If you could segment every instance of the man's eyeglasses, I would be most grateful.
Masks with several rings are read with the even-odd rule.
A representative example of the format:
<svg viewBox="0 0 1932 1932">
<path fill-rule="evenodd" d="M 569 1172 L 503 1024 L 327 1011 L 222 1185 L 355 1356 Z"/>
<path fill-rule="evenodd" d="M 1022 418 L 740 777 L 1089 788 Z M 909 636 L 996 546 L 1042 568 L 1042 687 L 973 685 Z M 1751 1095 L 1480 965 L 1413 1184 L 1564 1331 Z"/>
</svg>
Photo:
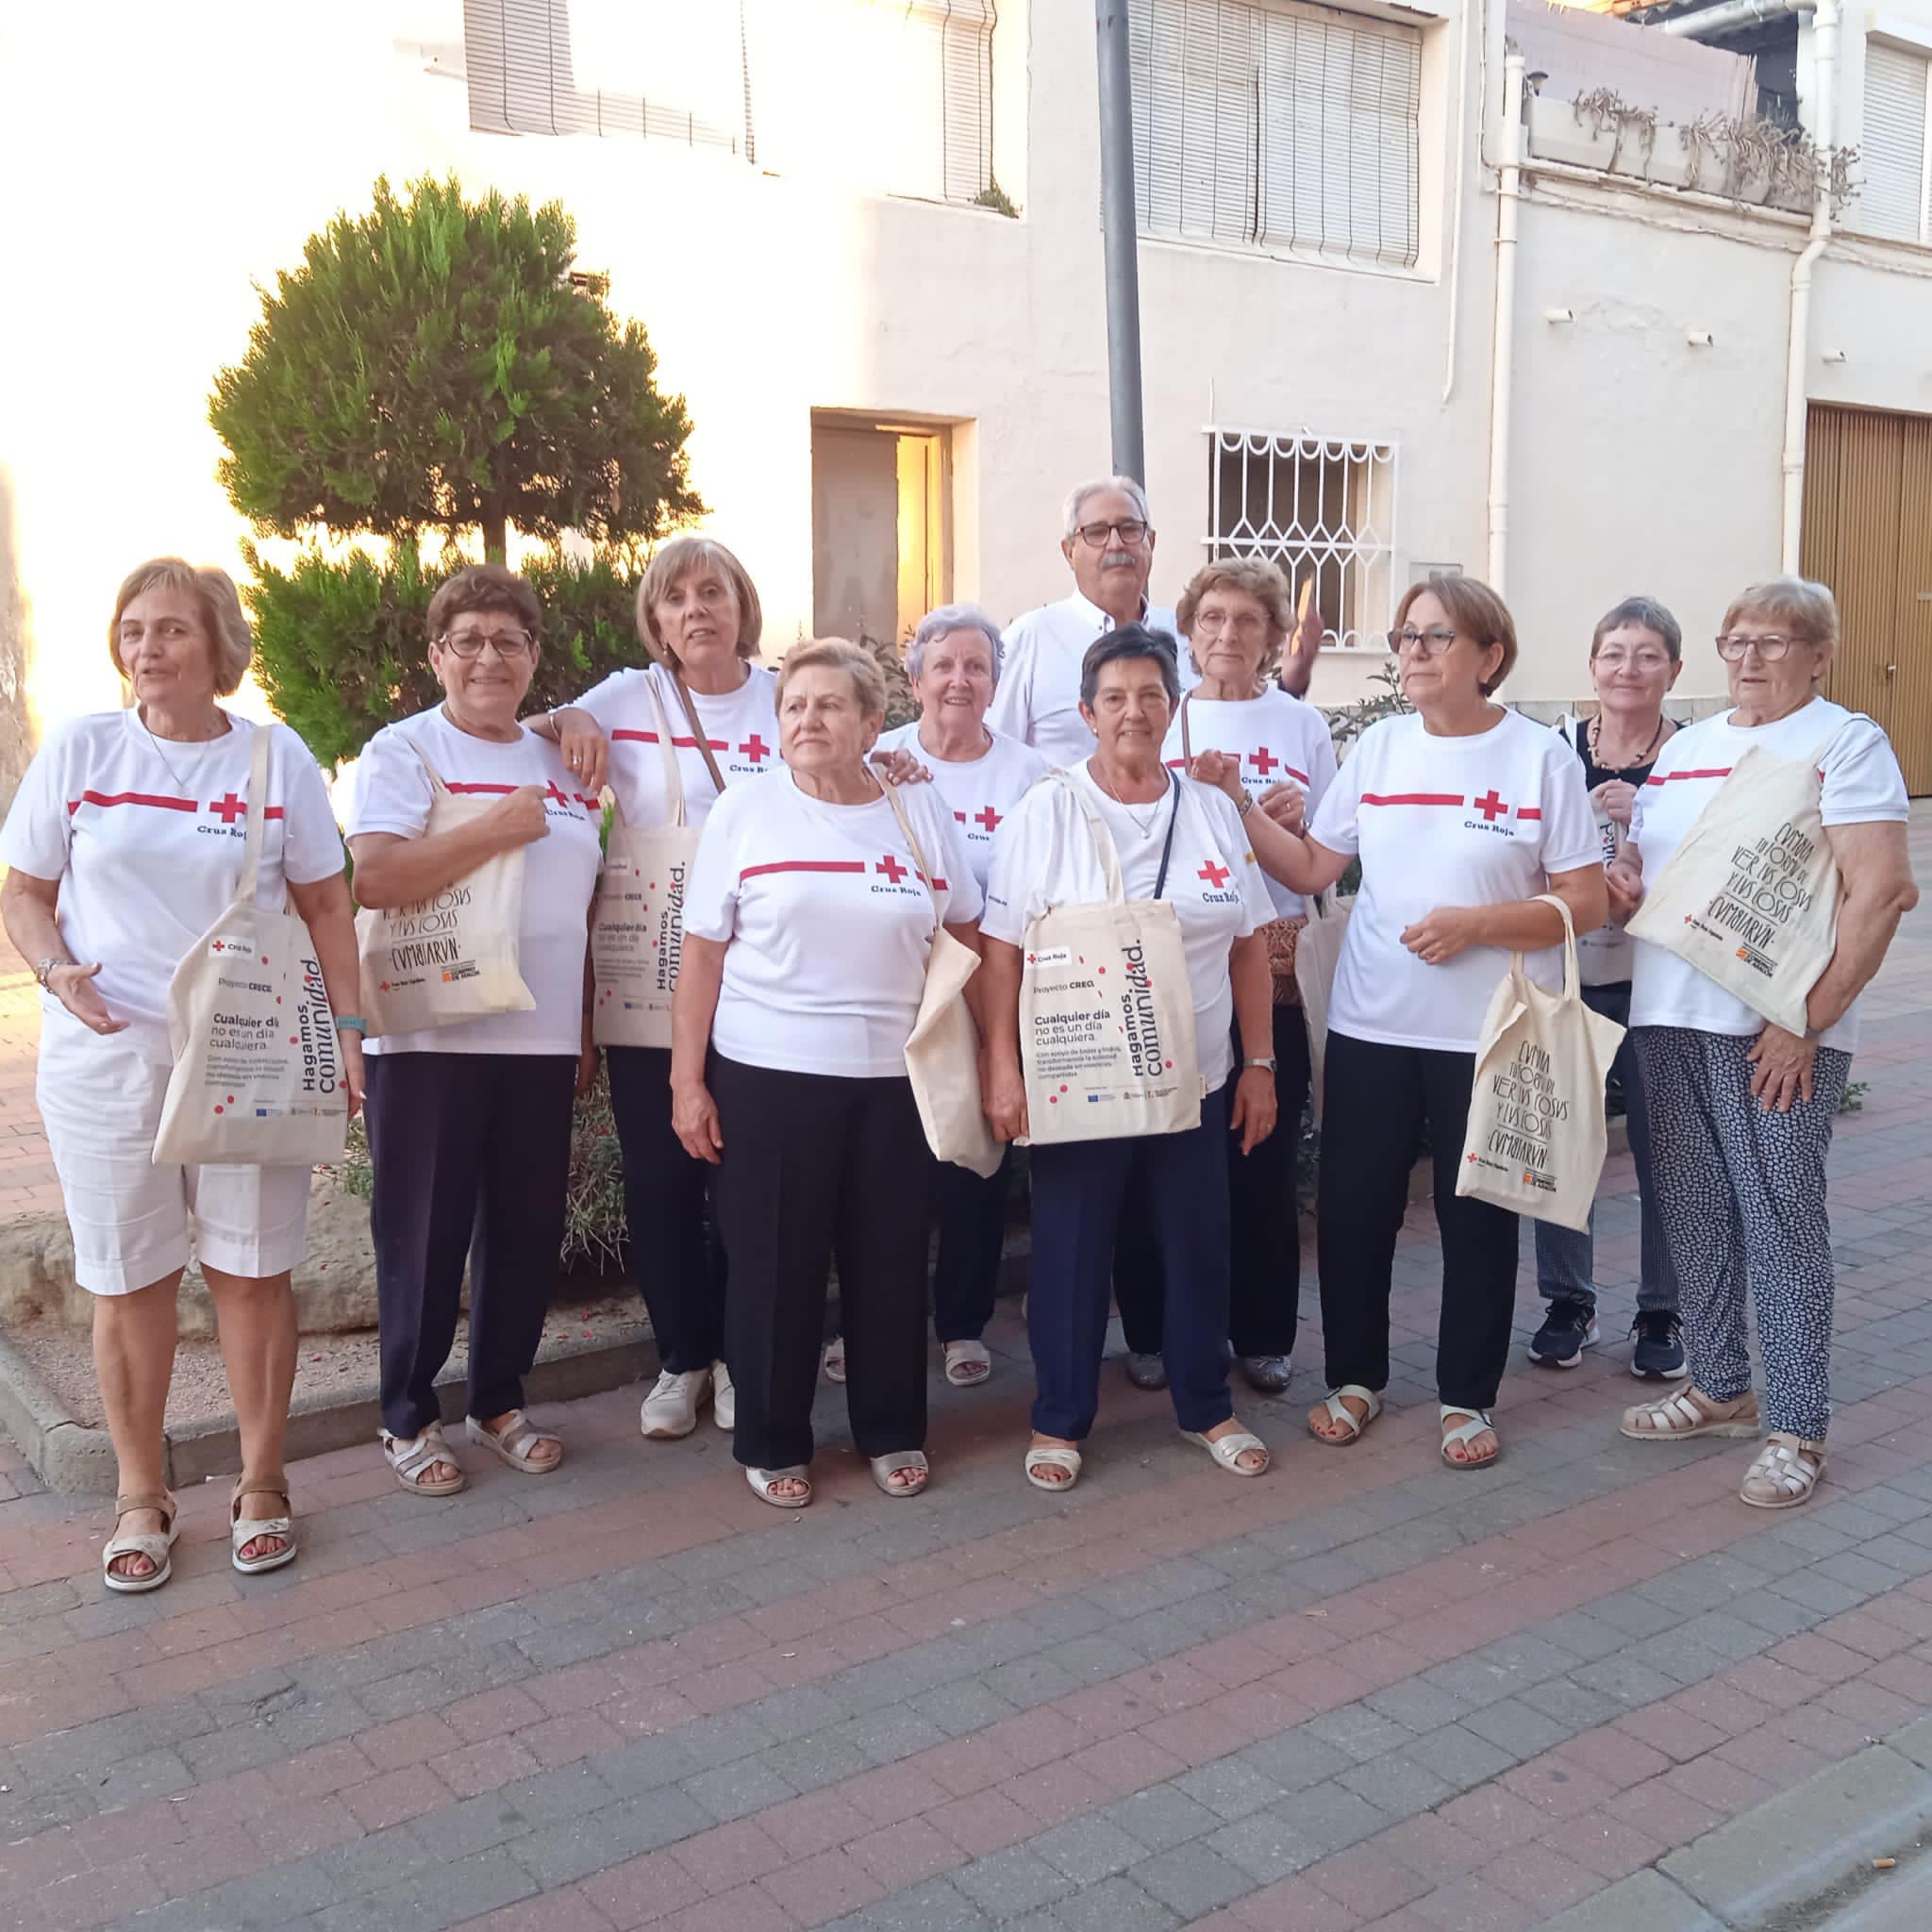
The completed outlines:
<svg viewBox="0 0 1932 1932">
<path fill-rule="evenodd" d="M 1389 649 L 1398 655 L 1406 650 L 1419 654 L 1426 658 L 1444 655 L 1456 641 L 1457 634 L 1454 627 L 1446 625 L 1433 625 L 1424 630 L 1411 625 L 1390 631 L 1388 635 Z"/>
<path fill-rule="evenodd" d="M 1124 547 L 1136 548 L 1148 533 L 1149 525 L 1139 520 L 1123 520 L 1112 523 L 1093 523 L 1079 526 L 1076 533 L 1089 547 L 1098 550 L 1107 547 L 1110 538 L 1117 537 Z"/>
<path fill-rule="evenodd" d="M 1778 634 L 1757 635 L 1733 633 L 1720 635 L 1714 640 L 1720 658 L 1728 662 L 1740 662 L 1754 646 L 1764 662 L 1781 661 L 1798 641 L 1789 636 Z"/>
<path fill-rule="evenodd" d="M 445 633 L 438 641 L 458 658 L 473 659 L 478 657 L 487 645 L 492 647 L 500 660 L 510 661 L 522 658 L 533 648 L 534 641 L 526 631 L 517 629 L 496 632 L 487 632 L 467 630 Z"/>
</svg>

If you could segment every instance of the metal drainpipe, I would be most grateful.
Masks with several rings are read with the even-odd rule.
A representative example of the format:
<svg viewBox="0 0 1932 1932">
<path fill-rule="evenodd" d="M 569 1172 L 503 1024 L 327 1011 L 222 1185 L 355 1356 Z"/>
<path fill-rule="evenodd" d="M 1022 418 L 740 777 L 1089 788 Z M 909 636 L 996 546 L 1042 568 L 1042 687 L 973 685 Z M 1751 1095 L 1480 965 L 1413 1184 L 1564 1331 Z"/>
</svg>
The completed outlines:
<svg viewBox="0 0 1932 1932">
<path fill-rule="evenodd" d="M 1812 138 L 1822 158 L 1807 241 L 1791 271 L 1782 479 L 1781 568 L 1790 575 L 1799 570 L 1802 540 L 1807 400 L 1807 384 L 1814 269 L 1833 233 L 1828 156 L 1835 138 L 1839 39 L 1841 15 L 1840 0 L 1819 0 L 1814 16 L 1813 73 L 1817 92 Z"/>
<path fill-rule="evenodd" d="M 1507 595 L 1512 362 L 1523 128 L 1524 55 L 1510 50 L 1504 60 L 1494 303 L 1488 525 L 1488 581 L 1499 596 Z"/>
</svg>

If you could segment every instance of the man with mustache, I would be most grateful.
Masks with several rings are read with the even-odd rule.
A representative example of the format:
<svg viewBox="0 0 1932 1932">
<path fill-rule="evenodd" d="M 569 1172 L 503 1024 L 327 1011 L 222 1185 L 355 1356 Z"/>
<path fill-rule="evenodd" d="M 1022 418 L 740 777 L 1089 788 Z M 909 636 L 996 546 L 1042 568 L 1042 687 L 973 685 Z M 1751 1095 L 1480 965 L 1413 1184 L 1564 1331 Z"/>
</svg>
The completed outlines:
<svg viewBox="0 0 1932 1932">
<path fill-rule="evenodd" d="M 1008 627 L 1003 672 L 986 721 L 994 730 L 1032 744 L 1056 767 L 1074 763 L 1093 752 L 1094 736 L 1080 715 L 1079 688 L 1084 653 L 1097 637 L 1131 622 L 1174 638 L 1176 621 L 1172 608 L 1151 606 L 1146 593 L 1157 543 L 1145 492 L 1132 478 L 1116 475 L 1091 480 L 1076 487 L 1066 499 L 1061 550 L 1074 576 L 1074 594 L 1020 616 Z M 1184 690 L 1198 680 L 1183 656 L 1178 666 Z"/>
</svg>

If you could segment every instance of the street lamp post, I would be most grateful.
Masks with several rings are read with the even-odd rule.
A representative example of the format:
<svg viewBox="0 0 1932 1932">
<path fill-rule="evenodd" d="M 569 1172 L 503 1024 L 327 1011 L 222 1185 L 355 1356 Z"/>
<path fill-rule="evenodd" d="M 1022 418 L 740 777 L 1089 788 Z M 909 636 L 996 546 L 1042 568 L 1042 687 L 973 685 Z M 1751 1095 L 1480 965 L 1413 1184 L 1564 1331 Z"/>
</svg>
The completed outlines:
<svg viewBox="0 0 1932 1932">
<path fill-rule="evenodd" d="M 1113 472 L 1145 483 L 1131 78 L 1129 57 L 1129 0 L 1096 0 L 1103 221 Z"/>
</svg>

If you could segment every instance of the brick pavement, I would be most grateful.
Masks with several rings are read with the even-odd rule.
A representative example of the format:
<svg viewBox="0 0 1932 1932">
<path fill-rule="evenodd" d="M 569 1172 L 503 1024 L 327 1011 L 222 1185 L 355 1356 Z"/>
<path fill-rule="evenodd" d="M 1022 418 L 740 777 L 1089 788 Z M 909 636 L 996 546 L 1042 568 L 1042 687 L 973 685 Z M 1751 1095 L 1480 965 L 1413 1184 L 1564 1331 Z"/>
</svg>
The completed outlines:
<svg viewBox="0 0 1932 1932">
<path fill-rule="evenodd" d="M 1268 1480 L 1235 1483 L 1176 1440 L 1162 1403 L 1112 1377 L 1086 1477 L 1063 1501 L 1024 1486 L 1024 1342 L 1003 1312 L 989 1388 L 935 1391 L 932 1494 L 903 1507 L 874 1491 L 827 1391 L 815 1507 L 780 1516 L 747 1493 L 718 1434 L 646 1447 L 623 1393 L 557 1409 L 572 1458 L 541 1483 L 491 1467 L 462 1498 L 434 1506 L 395 1491 L 371 1446 L 295 1467 L 306 1547 L 291 1572 L 244 1581 L 226 1567 L 219 1490 L 186 1497 L 176 1579 L 154 1598 L 106 1598 L 95 1577 L 104 1510 L 39 1493 L 16 1456 L 1 1453 L 0 1609 L 0 1927 L 512 1927 L 841 1932 L 1322 1927 L 1488 1932 L 1536 1924 L 1921 1714 L 1932 1698 L 1932 1324 L 1919 1257 L 1932 1224 L 1932 913 L 1916 915 L 1874 996 L 1855 1077 L 1871 1083 L 1864 1110 L 1840 1122 L 1832 1187 L 1841 1275 L 1834 1457 L 1818 1503 L 1790 1518 L 1747 1511 L 1734 1498 L 1745 1445 L 1638 1446 L 1613 1430 L 1633 1386 L 1613 1344 L 1572 1375 L 1516 1370 L 1500 1404 L 1507 1459 L 1479 1477 L 1440 1467 L 1428 1380 L 1436 1250 L 1425 1214 L 1413 1217 L 1399 1257 L 1391 1413 L 1357 1447 L 1324 1450 L 1301 1432 L 1320 1346 L 1311 1331 L 1291 1401 L 1243 1404 L 1280 1456 Z M 1626 1308 L 1636 1234 L 1627 1161 L 1610 1168 L 1601 1249 L 1611 1311 Z"/>
</svg>

